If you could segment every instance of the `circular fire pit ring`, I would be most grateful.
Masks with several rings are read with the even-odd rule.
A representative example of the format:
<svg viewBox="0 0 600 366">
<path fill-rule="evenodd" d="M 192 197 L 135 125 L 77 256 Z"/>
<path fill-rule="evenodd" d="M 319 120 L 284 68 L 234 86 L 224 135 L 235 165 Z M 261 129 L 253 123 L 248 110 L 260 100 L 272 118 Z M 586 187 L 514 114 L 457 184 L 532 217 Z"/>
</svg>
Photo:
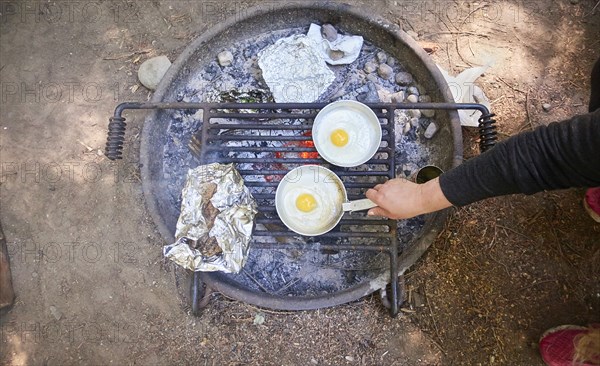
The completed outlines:
<svg viewBox="0 0 600 366">
<path fill-rule="evenodd" d="M 412 75 L 422 91 L 426 92 L 433 102 L 453 102 L 446 83 L 437 68 L 415 41 L 394 25 L 384 20 L 369 16 L 369 12 L 343 4 L 319 3 L 309 4 L 283 4 L 275 6 L 251 8 L 236 17 L 219 24 L 193 41 L 175 61 L 161 82 L 152 98 L 152 102 L 165 102 L 180 101 L 186 97 L 186 86 L 193 84 L 197 73 L 215 62 L 218 53 L 239 42 L 269 32 L 286 29 L 307 29 L 311 23 L 321 24 L 330 23 L 343 33 L 363 36 L 365 41 L 378 47 L 394 58 Z M 217 272 L 200 274 L 201 280 L 211 289 L 233 298 L 259 306 L 283 310 L 305 310 L 333 306 L 353 301 L 385 287 L 390 281 L 389 267 L 382 266 L 385 261 L 371 256 L 361 262 L 359 266 L 375 263 L 372 267 L 331 274 L 330 261 L 338 263 L 355 261 L 355 257 L 346 257 L 334 251 L 320 251 L 309 258 L 295 250 L 286 253 L 276 250 L 269 261 L 261 260 L 247 271 L 256 270 L 256 266 L 264 265 L 264 276 L 255 272 L 236 275 L 229 275 Z M 166 243 L 174 242 L 175 225 L 179 214 L 179 207 L 175 198 L 181 192 L 183 177 L 173 177 L 170 169 L 177 154 L 170 151 L 174 141 L 167 140 L 177 126 L 172 125 L 174 111 L 152 110 L 144 122 L 140 151 L 142 185 L 148 209 Z M 422 165 L 436 165 L 446 171 L 462 162 L 462 138 L 457 111 L 438 111 L 434 117 L 439 130 L 434 138 L 419 140 L 427 152 L 427 158 Z M 419 218 L 417 228 L 400 248 L 397 275 L 401 275 L 420 258 L 442 229 L 447 210 Z M 309 263 L 316 273 L 308 273 L 299 265 L 294 274 L 306 288 L 287 287 L 280 291 L 271 291 L 268 285 L 252 282 L 271 281 L 268 276 L 282 276 L 282 283 L 293 282 L 276 262 L 280 259 L 288 264 L 296 258 L 304 264 Z M 189 296 L 188 285 L 193 275 L 178 268 L 176 274 L 181 295 L 185 297 Z M 314 278 L 314 284 L 323 284 L 322 277 L 335 276 L 339 286 L 324 285 L 310 288 L 310 278 Z M 181 142 L 181 154 L 188 154 L 186 142 Z M 202 101 L 202 95 L 191 95 L 192 101 Z M 194 130 L 181 132 L 189 137 Z M 191 158 L 180 164 L 193 164 Z"/>
</svg>

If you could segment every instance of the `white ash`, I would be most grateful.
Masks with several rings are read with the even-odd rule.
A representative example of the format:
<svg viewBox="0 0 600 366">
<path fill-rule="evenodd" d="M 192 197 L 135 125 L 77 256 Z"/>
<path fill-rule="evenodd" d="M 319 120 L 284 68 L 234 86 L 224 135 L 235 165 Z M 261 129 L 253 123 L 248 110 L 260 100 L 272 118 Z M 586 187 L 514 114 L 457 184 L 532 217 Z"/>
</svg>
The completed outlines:
<svg viewBox="0 0 600 366">
<path fill-rule="evenodd" d="M 332 253 L 326 254 L 318 251 L 268 250 L 252 250 L 242 279 L 235 278 L 257 291 L 267 290 L 278 295 L 309 296 L 318 293 L 338 291 L 373 277 L 373 270 L 378 273 L 388 268 L 389 258 L 381 253 L 347 252 Z M 259 89 L 267 89 L 258 67 L 256 57 L 259 51 L 279 39 L 295 34 L 305 34 L 309 27 L 270 32 L 233 44 L 226 50 L 232 54 L 232 63 L 223 69 L 216 56 L 200 70 L 191 70 L 192 76 L 186 84 L 179 86 L 176 100 L 185 102 L 219 101 L 220 93 L 234 90 L 246 92 Z M 387 79 L 380 76 L 376 72 L 380 64 L 377 56 L 382 50 L 365 41 L 363 48 L 357 60 L 349 65 L 330 67 L 336 77 L 335 81 L 319 98 L 318 102 L 344 99 L 380 102 L 380 93 L 386 99 L 396 102 L 404 101 L 409 86 L 416 87 L 412 75 L 406 73 L 401 60 L 396 60 L 387 54 L 387 65 L 396 77 Z M 191 135 L 201 127 L 201 113 L 195 114 L 190 111 L 174 111 L 170 114 L 172 119 L 167 132 L 169 142 L 165 145 L 163 166 L 165 176 L 170 178 L 166 189 L 176 207 L 180 206 L 180 196 L 187 170 L 200 164 L 191 155 L 187 145 Z M 415 118 L 405 110 L 395 112 L 395 136 L 396 150 L 394 158 L 399 175 L 407 176 L 417 168 L 430 163 L 430 151 L 420 142 L 423 133 L 417 133 L 420 127 L 414 126 Z M 425 221 L 421 218 L 398 221 L 398 235 L 400 250 L 404 249 L 422 229 Z M 330 244 L 339 243 L 370 243 L 364 239 L 303 238 L 293 237 L 294 242 Z M 272 152 L 246 152 L 236 153 L 224 150 L 217 157 L 258 158 L 274 157 Z M 271 164 L 239 163 L 238 170 L 252 171 L 260 169 L 285 170 L 289 168 L 282 164 L 276 167 Z M 261 142 L 229 141 L 225 146 L 263 146 Z M 274 193 L 276 187 L 251 187 L 252 193 Z M 364 177 L 354 177 L 351 181 L 375 183 L 381 178 L 368 176 Z M 265 176 L 256 174 L 243 177 L 247 182 L 264 182 Z M 226 125 L 235 121 L 223 120 L 224 127 L 219 133 L 239 133 L 227 130 Z M 349 194 L 359 196 L 367 189 L 349 189 Z M 398 83 L 398 75 L 403 75 L 410 80 L 403 85 Z M 284 142 L 268 141 L 269 146 L 284 146 Z M 273 205 L 272 200 L 259 200 L 261 205 Z M 365 164 L 361 169 L 370 170 L 380 167 Z M 370 74 L 366 74 L 367 64 L 374 66 Z M 289 131 L 277 130 L 276 134 L 297 133 Z M 309 276 L 311 281 L 305 281 L 299 273 Z M 289 120 L 281 123 L 300 123 L 300 120 Z M 422 117 L 418 119 L 424 127 L 426 120 Z M 354 231 L 353 227 L 344 227 L 345 231 Z M 266 213 L 260 213 L 265 217 L 275 217 Z M 273 177 L 275 183 L 282 177 Z M 274 240 L 274 238 L 263 238 L 259 240 Z M 259 281 L 261 288 L 253 280 Z M 251 132 L 261 134 L 269 132 Z"/>
</svg>

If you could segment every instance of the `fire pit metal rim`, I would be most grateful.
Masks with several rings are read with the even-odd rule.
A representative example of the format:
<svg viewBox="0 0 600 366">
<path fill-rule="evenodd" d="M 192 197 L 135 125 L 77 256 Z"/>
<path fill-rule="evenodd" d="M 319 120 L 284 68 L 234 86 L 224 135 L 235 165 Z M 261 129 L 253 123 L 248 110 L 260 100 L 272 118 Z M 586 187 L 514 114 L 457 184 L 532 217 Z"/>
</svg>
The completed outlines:
<svg viewBox="0 0 600 366">
<path fill-rule="evenodd" d="M 342 16 L 346 15 L 362 19 L 382 31 L 388 32 L 401 42 L 405 44 L 419 57 L 436 84 L 440 86 L 441 98 L 446 102 L 452 101 L 449 89 L 438 69 L 413 39 L 408 36 L 396 26 L 382 19 L 369 17 L 367 12 L 361 11 L 346 4 L 319 3 L 307 5 L 293 4 L 278 4 L 267 11 L 259 6 L 248 10 L 244 16 L 230 19 L 216 26 L 193 41 L 180 55 L 166 74 L 152 98 L 153 103 L 162 101 L 169 87 L 188 59 L 203 43 L 235 25 L 237 22 L 270 13 L 303 9 L 314 10 L 325 10 L 337 12 Z M 334 295 L 308 298 L 295 298 L 291 301 L 268 295 L 261 295 L 242 289 L 224 281 L 220 273 L 203 273 L 202 278 L 209 286 L 230 296 L 261 306 L 280 309 L 295 310 L 312 309 L 342 304 L 359 298 L 385 286 L 389 281 L 389 274 L 385 272 L 375 280 L 339 292 Z M 156 188 L 153 183 L 149 164 L 145 164 L 150 156 L 150 142 L 151 129 L 148 123 L 144 123 L 140 152 L 142 187 L 146 197 L 152 197 Z M 401 274 L 419 258 L 431 243 L 433 239 L 431 233 L 438 232 L 434 229 L 422 236 L 412 247 L 410 252 L 403 253 L 400 259 L 399 275 Z M 460 125 L 456 111 L 449 111 L 450 126 L 454 139 L 454 153 L 452 157 L 452 166 L 458 165 L 462 160 L 462 145 Z M 173 234 L 168 228 L 159 213 L 158 203 L 151 199 L 145 199 L 148 209 L 164 239 L 172 238 Z M 446 216 L 447 210 L 429 217 L 427 227 L 440 226 Z M 156 118 L 158 112 L 154 111 L 147 116 L 147 121 Z"/>
</svg>

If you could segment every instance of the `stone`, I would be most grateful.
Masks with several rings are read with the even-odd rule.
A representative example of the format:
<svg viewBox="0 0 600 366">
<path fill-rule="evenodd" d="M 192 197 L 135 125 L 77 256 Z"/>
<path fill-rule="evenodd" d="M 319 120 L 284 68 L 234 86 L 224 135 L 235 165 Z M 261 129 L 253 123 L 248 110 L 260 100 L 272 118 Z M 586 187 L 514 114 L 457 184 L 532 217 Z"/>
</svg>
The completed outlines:
<svg viewBox="0 0 600 366">
<path fill-rule="evenodd" d="M 338 37 L 338 33 L 335 27 L 334 27 L 330 24 L 324 24 L 321 28 L 321 33 L 322 37 L 331 42 L 335 41 Z"/>
<path fill-rule="evenodd" d="M 378 82 L 378 78 L 376 74 L 372 73 L 370 74 L 368 74 L 366 78 L 369 81 L 373 83 L 377 83 Z"/>
<path fill-rule="evenodd" d="M 423 116 L 427 118 L 433 118 L 435 115 L 435 110 L 431 109 L 423 109 L 425 110 L 421 110 L 422 117 Z"/>
<path fill-rule="evenodd" d="M 155 90 L 163 77 L 171 65 L 171 63 L 167 57 L 163 55 L 148 59 L 141 64 L 138 70 L 138 79 L 142 85 L 151 90 Z"/>
<path fill-rule="evenodd" d="M 376 55 L 377 60 L 381 63 L 386 63 L 388 56 L 383 52 L 378 52 Z"/>
<path fill-rule="evenodd" d="M 408 134 L 411 128 L 411 124 L 409 123 L 405 123 L 405 125 L 403 127 L 403 133 L 404 135 Z"/>
<path fill-rule="evenodd" d="M 407 93 L 409 94 L 413 94 L 417 96 L 421 95 L 420 94 L 419 89 L 417 87 L 413 86 L 407 89 Z"/>
<path fill-rule="evenodd" d="M 410 84 L 413 82 L 413 78 L 411 74 L 407 72 L 400 72 L 396 74 L 395 80 L 398 85 L 405 86 Z"/>
<path fill-rule="evenodd" d="M 437 125 L 433 122 L 431 122 L 427 128 L 424 133 L 425 138 L 430 139 L 435 135 L 438 130 L 438 129 Z"/>
<path fill-rule="evenodd" d="M 412 94 L 410 95 L 406 98 L 407 102 L 412 103 L 418 103 L 418 96 L 416 95 Z"/>
<path fill-rule="evenodd" d="M 398 91 L 400 92 L 393 93 L 391 96 L 391 101 L 394 103 L 401 103 L 403 102 L 405 98 L 405 94 L 404 91 Z"/>
<path fill-rule="evenodd" d="M 417 128 L 419 125 L 419 118 L 413 117 L 412 119 L 411 117 L 410 123 L 412 127 Z"/>
<path fill-rule="evenodd" d="M 419 102 L 422 103 L 430 103 L 431 101 L 431 97 L 427 95 L 420 95 L 418 99 Z"/>
<path fill-rule="evenodd" d="M 224 51 L 220 53 L 217 56 L 219 64 L 223 67 L 229 66 L 232 64 L 233 60 L 233 54 L 229 51 Z"/>
<path fill-rule="evenodd" d="M 417 118 L 417 119 L 421 117 L 421 111 L 417 109 L 411 109 L 410 111 L 409 109 L 409 113 L 413 118 Z"/>
<path fill-rule="evenodd" d="M 331 60 L 335 61 L 339 60 L 343 58 L 345 54 L 343 51 L 335 50 L 331 50 L 327 53 L 329 53 L 329 58 L 330 56 Z"/>
<path fill-rule="evenodd" d="M 366 103 L 377 103 L 381 101 L 379 97 L 377 89 L 374 83 L 369 81 L 366 85 L 367 92 L 360 94 L 356 97 L 359 102 Z"/>
<path fill-rule="evenodd" d="M 544 103 L 542 106 L 542 107 L 545 112 L 549 112 L 551 110 L 552 106 L 548 103 Z"/>
<path fill-rule="evenodd" d="M 392 57 L 388 57 L 387 62 L 386 62 L 389 66 L 393 67 L 396 66 L 397 62 L 397 60 L 396 59 Z"/>
<path fill-rule="evenodd" d="M 62 313 L 53 305 L 52 304 L 49 308 L 49 310 L 52 316 L 58 321 L 62 318 Z"/>
<path fill-rule="evenodd" d="M 407 34 L 416 40 L 419 38 L 418 33 L 416 33 L 416 32 L 412 30 L 409 30 L 405 32 L 407 33 Z"/>
<path fill-rule="evenodd" d="M 369 74 L 370 74 L 376 71 L 378 67 L 376 63 L 372 62 L 367 62 L 366 64 L 365 62 L 364 71 Z"/>
<path fill-rule="evenodd" d="M 378 71 L 379 76 L 384 79 L 390 79 L 393 75 L 393 70 L 389 65 L 385 64 L 380 64 L 377 71 Z"/>
</svg>

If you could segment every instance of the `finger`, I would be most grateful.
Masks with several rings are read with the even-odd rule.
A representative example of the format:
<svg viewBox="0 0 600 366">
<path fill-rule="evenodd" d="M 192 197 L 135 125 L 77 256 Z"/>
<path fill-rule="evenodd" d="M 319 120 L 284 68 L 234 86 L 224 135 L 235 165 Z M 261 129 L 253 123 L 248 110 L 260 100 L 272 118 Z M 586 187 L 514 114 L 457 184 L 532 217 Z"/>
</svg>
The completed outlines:
<svg viewBox="0 0 600 366">
<path fill-rule="evenodd" d="M 373 189 L 369 189 L 365 194 L 367 198 L 371 199 L 371 200 L 377 204 L 379 204 L 379 202 L 381 195 L 377 190 Z"/>
<path fill-rule="evenodd" d="M 382 184 L 378 184 L 371 189 L 373 189 L 378 191 L 380 189 L 385 185 Z"/>
<path fill-rule="evenodd" d="M 378 207 L 374 208 L 373 208 L 368 211 L 368 216 L 374 216 L 387 217 L 389 216 L 389 212 L 386 210 L 382 208 Z"/>
</svg>

